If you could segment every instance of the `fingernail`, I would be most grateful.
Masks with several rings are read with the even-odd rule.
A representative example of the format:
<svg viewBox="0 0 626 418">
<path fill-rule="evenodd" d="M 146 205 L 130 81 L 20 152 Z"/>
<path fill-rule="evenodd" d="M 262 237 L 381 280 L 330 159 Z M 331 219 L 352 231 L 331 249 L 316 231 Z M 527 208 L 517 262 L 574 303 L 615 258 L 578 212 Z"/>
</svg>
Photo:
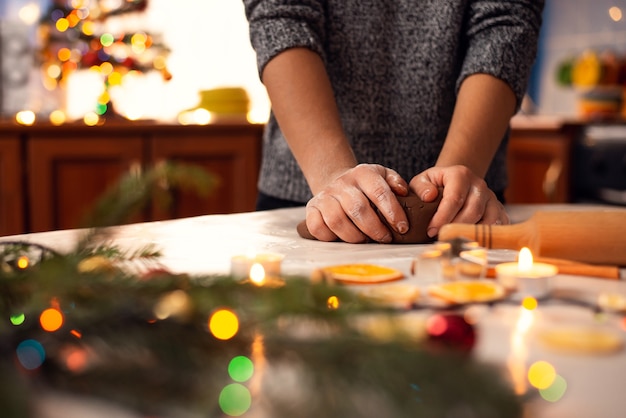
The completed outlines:
<svg viewBox="0 0 626 418">
<path fill-rule="evenodd" d="M 438 232 L 438 229 L 434 227 L 432 227 L 427 230 L 427 235 L 432 238 L 436 236 Z"/>
<path fill-rule="evenodd" d="M 386 234 L 380 241 L 382 243 L 391 243 L 392 241 L 392 236 L 390 234 Z"/>
<path fill-rule="evenodd" d="M 407 232 L 409 228 L 408 223 L 403 221 L 401 221 L 396 225 L 397 231 L 401 234 L 403 234 Z"/>
<path fill-rule="evenodd" d="M 422 194 L 420 198 L 424 201 L 427 195 L 429 194 L 430 190 L 431 189 L 426 189 Z"/>
</svg>

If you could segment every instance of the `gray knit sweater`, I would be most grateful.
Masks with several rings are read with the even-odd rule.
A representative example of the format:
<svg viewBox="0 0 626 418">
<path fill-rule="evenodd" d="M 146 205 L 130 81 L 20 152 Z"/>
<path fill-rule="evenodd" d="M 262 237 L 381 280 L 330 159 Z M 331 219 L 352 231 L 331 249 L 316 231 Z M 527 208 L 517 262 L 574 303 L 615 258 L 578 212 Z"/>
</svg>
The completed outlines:
<svg viewBox="0 0 626 418">
<path fill-rule="evenodd" d="M 502 79 L 513 88 L 520 104 L 526 90 L 528 78 L 536 52 L 544 0 L 244 0 L 246 14 L 249 22 L 251 43 L 256 52 L 259 71 L 278 53 L 292 47 L 306 47 L 320 54 L 326 66 L 335 94 L 343 126 L 360 163 L 378 163 L 396 170 L 407 180 L 435 163 L 447 133 L 460 83 L 470 74 L 487 73 Z M 304 202 L 311 198 L 311 192 L 272 114 L 265 129 L 259 190 L 274 197 Z M 505 160 L 506 142 L 505 137 L 485 178 L 492 190 L 503 191 L 507 184 Z"/>
</svg>

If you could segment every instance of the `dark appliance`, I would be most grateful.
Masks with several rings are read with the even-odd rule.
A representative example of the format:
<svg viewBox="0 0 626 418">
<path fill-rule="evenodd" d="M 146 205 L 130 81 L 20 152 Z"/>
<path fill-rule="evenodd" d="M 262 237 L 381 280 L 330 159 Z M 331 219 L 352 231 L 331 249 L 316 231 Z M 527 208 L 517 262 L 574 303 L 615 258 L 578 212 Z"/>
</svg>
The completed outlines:
<svg viewBox="0 0 626 418">
<path fill-rule="evenodd" d="M 618 205 L 626 205 L 626 122 L 622 123 L 606 123 L 590 124 L 583 129 L 573 145 L 572 188 L 573 199 L 577 202 L 587 202 L 608 203 Z"/>
</svg>

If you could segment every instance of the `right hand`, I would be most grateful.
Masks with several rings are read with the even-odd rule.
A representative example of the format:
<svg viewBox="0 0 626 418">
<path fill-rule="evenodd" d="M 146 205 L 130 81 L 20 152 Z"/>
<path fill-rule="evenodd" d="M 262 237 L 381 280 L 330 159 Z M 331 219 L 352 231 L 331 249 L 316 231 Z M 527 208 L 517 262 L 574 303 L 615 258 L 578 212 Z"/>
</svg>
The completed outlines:
<svg viewBox="0 0 626 418">
<path fill-rule="evenodd" d="M 343 172 L 327 185 L 308 202 L 306 208 L 306 222 L 309 232 L 320 241 L 334 241 L 338 239 L 351 243 L 362 243 L 370 240 L 388 244 L 392 239 L 391 233 L 381 221 L 372 205 L 372 203 L 398 233 L 404 233 L 408 230 L 409 224 L 405 213 L 395 195 L 406 195 L 408 191 L 408 183 L 395 171 L 377 164 L 360 164 Z"/>
</svg>

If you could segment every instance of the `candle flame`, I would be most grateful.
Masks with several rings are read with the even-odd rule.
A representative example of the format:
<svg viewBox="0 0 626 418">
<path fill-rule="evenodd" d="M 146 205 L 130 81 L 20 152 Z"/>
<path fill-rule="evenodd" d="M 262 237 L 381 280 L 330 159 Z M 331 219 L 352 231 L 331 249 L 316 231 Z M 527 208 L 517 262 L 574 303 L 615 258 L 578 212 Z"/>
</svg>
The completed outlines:
<svg viewBox="0 0 626 418">
<path fill-rule="evenodd" d="M 520 271 L 527 272 L 532 270 L 533 264 L 533 256 L 529 248 L 524 247 L 519 251 L 518 263 L 518 267 Z"/>
<path fill-rule="evenodd" d="M 255 284 L 259 286 L 263 285 L 263 284 L 265 280 L 265 270 L 261 263 L 255 263 L 251 266 L 249 276 L 250 276 L 250 280 Z"/>
</svg>

